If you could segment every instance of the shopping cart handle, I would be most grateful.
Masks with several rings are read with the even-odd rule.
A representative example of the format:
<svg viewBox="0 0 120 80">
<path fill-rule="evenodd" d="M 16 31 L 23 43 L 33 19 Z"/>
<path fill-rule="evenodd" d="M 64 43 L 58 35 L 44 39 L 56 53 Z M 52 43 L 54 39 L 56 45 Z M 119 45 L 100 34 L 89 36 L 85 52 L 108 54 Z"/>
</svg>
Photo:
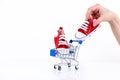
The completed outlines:
<svg viewBox="0 0 120 80">
<path fill-rule="evenodd" d="M 82 44 L 83 41 L 81 40 L 70 40 L 69 43 L 75 42 L 79 42 L 77 43 Z"/>
</svg>

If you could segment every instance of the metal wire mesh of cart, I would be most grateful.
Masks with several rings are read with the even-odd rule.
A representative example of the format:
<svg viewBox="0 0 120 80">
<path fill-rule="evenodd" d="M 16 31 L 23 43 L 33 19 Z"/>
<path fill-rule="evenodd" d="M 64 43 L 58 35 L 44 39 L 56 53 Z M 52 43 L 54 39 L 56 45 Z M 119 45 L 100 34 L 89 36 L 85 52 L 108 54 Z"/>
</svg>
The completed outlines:
<svg viewBox="0 0 120 80">
<path fill-rule="evenodd" d="M 70 48 L 68 49 L 63 48 L 53 49 L 50 50 L 50 55 L 54 57 L 58 58 L 62 61 L 60 63 L 56 64 L 54 64 L 54 69 L 57 69 L 58 67 L 58 70 L 61 70 L 61 66 L 64 66 L 62 65 L 66 66 L 65 65 L 68 66 L 68 67 L 75 66 L 76 71 L 78 69 L 79 61 L 78 63 L 77 58 L 79 51 L 81 43 L 82 45 L 82 40 L 70 40 L 69 42 Z M 77 42 L 77 45 L 73 45 L 73 42 Z"/>
</svg>

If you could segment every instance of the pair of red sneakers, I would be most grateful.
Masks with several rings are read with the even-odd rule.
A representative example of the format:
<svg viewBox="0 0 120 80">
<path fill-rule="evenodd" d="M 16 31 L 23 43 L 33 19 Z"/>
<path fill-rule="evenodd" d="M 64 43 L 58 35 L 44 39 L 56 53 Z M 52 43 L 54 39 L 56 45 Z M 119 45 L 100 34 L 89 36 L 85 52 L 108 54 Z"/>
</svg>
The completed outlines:
<svg viewBox="0 0 120 80">
<path fill-rule="evenodd" d="M 81 27 L 80 27 L 75 35 L 76 38 L 79 39 L 83 40 L 87 37 L 91 35 L 91 33 L 92 33 L 97 29 L 99 25 L 95 26 L 93 24 L 94 20 L 98 18 L 97 17 L 93 15 L 93 18 L 86 21 L 85 21 L 84 25 L 83 23 Z M 56 48 L 69 48 L 69 45 L 65 37 L 65 35 L 64 31 L 62 27 L 60 27 L 58 31 L 58 35 L 55 37 L 54 38 Z"/>
</svg>

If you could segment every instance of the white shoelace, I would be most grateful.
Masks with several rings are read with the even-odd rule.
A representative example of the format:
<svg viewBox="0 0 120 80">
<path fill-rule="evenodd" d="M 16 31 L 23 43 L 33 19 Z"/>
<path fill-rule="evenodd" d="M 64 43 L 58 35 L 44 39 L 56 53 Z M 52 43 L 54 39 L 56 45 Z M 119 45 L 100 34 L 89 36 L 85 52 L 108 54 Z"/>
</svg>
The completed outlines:
<svg viewBox="0 0 120 80">
<path fill-rule="evenodd" d="M 59 42 L 58 46 L 59 45 L 67 45 L 67 44 L 66 40 L 65 35 L 60 35 Z"/>
<path fill-rule="evenodd" d="M 81 25 L 83 26 L 79 27 L 85 31 L 87 31 L 89 22 L 87 21 L 85 21 L 84 24 Z"/>
</svg>

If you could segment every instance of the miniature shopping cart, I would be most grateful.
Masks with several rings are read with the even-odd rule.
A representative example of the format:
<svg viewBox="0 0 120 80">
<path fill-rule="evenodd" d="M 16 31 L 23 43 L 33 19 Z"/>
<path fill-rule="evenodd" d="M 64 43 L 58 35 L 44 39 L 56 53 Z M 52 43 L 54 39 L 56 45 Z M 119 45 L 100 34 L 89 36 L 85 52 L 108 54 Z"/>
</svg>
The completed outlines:
<svg viewBox="0 0 120 80">
<path fill-rule="evenodd" d="M 69 43 L 69 48 L 55 48 L 50 50 L 50 56 L 57 58 L 58 58 L 62 61 L 60 63 L 56 64 L 54 64 L 54 69 L 56 69 L 61 70 L 62 68 L 60 67 L 64 66 L 68 66 L 69 67 L 74 66 L 74 67 L 77 71 L 79 67 L 78 68 L 79 62 L 77 60 L 78 53 L 80 48 L 81 43 L 82 45 L 82 40 L 70 40 Z M 74 44 L 75 43 L 77 44 Z"/>
</svg>

